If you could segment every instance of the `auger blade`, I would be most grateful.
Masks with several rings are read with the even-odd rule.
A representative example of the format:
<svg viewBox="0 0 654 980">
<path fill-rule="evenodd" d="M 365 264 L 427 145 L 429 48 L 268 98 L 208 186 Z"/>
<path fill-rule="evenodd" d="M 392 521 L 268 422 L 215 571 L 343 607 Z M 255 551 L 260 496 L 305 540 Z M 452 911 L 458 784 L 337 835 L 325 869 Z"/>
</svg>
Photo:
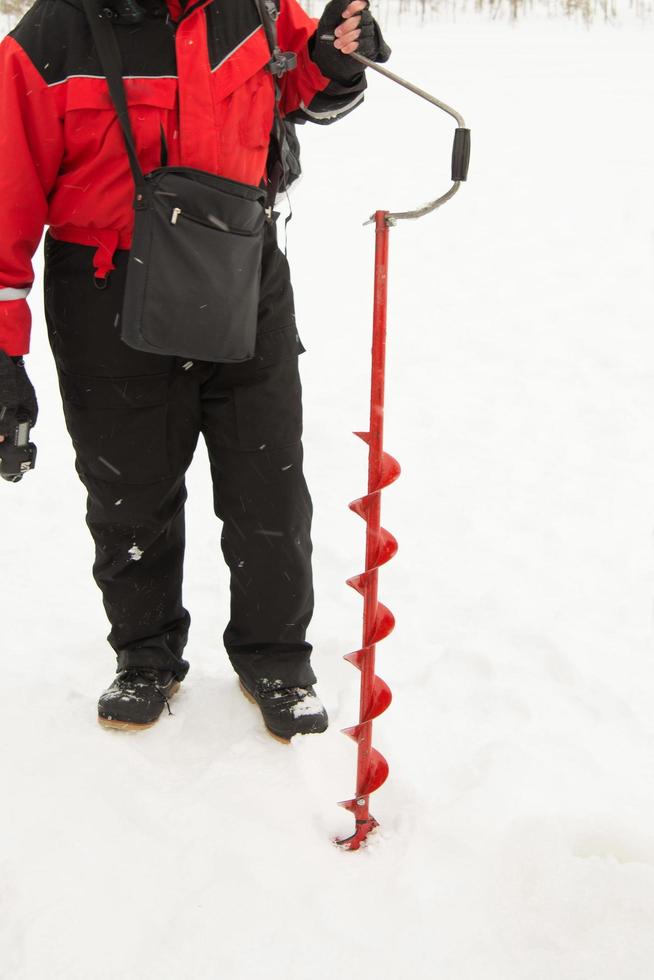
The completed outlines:
<svg viewBox="0 0 654 980">
<path fill-rule="evenodd" d="M 374 559 L 374 563 L 375 567 L 379 567 L 392 559 L 397 553 L 399 547 L 396 538 L 388 531 L 384 528 L 380 528 Z"/>
<path fill-rule="evenodd" d="M 342 729 L 341 732 L 353 740 L 359 742 L 362 734 L 366 727 L 367 722 L 363 721 L 357 725 Z"/>
<path fill-rule="evenodd" d="M 346 584 L 362 595 L 365 595 L 367 581 L 369 577 L 369 573 L 363 572 L 346 580 Z"/>
<path fill-rule="evenodd" d="M 347 661 L 360 670 L 362 669 L 363 662 L 365 658 L 370 652 L 370 648 L 363 648 L 346 655 L 342 658 Z"/>
<path fill-rule="evenodd" d="M 378 750 L 370 748 L 370 760 L 367 773 L 360 788 L 360 791 L 353 800 L 342 802 L 337 804 L 355 812 L 354 808 L 363 805 L 359 802 L 370 795 L 382 786 L 388 777 L 389 769 L 388 763 L 384 757 Z M 342 731 L 348 735 L 351 731 L 346 729 Z"/>
<path fill-rule="evenodd" d="M 353 834 L 347 838 L 334 840 L 336 844 L 348 850 L 358 850 L 365 842 L 367 838 L 379 825 L 377 821 L 369 814 L 361 819 L 360 815 L 363 805 L 367 811 L 367 800 L 353 799 L 337 804 L 352 813 L 355 817 L 355 830 Z"/>
<path fill-rule="evenodd" d="M 380 478 L 378 484 L 370 489 L 371 493 L 385 488 L 398 479 L 401 474 L 401 468 L 399 462 L 387 452 L 383 451 L 381 458 L 381 469 Z M 370 446 L 371 441 L 370 432 L 357 432 L 352 433 Z"/>
<path fill-rule="evenodd" d="M 364 711 L 359 725 L 343 730 L 344 734 L 357 733 L 362 723 L 369 722 L 383 713 L 390 705 L 392 701 L 392 693 L 389 686 L 379 676 L 375 675 L 369 704 Z M 362 671 L 366 658 L 372 653 L 371 648 L 363 648 L 347 655 L 343 658 L 358 669 Z M 350 736 L 356 738 L 356 734 Z"/>
<path fill-rule="evenodd" d="M 359 516 L 365 521 L 367 521 L 369 515 L 370 495 L 365 495 L 364 497 L 358 498 L 348 505 L 350 510 L 351 510 Z"/>
<path fill-rule="evenodd" d="M 377 750 L 373 748 L 370 751 L 370 758 L 368 770 L 366 777 L 360 791 L 359 796 L 363 797 L 371 794 L 381 787 L 388 777 L 389 769 L 388 763 L 382 754 Z"/>
<path fill-rule="evenodd" d="M 387 607 L 378 602 L 376 615 L 373 621 L 372 627 L 365 639 L 366 646 L 371 646 L 386 638 L 392 631 L 395 625 L 395 619 L 393 614 Z"/>
<path fill-rule="evenodd" d="M 339 802 L 337 805 L 355 814 L 356 815 L 358 809 L 362 804 L 358 798 L 355 798 L 350 800 Z"/>
<path fill-rule="evenodd" d="M 382 456 L 381 473 L 379 481 L 375 487 L 370 490 L 380 490 L 387 487 L 400 477 L 401 470 L 398 461 L 388 453 L 383 452 Z"/>
<path fill-rule="evenodd" d="M 391 560 L 398 551 L 398 543 L 394 536 L 387 529 L 380 527 L 377 532 L 371 532 L 374 539 L 373 544 L 373 554 L 371 562 L 371 568 L 367 571 L 377 568 Z M 367 502 L 366 498 L 361 498 L 349 505 L 350 509 L 367 521 L 368 517 L 366 512 L 367 506 Z M 353 578 L 347 580 L 349 585 L 353 580 Z"/>
<path fill-rule="evenodd" d="M 370 701 L 366 706 L 364 714 L 364 721 L 369 722 L 380 716 L 390 705 L 392 701 L 392 693 L 388 685 L 379 676 L 375 676 L 373 683 L 373 688 Z"/>
</svg>

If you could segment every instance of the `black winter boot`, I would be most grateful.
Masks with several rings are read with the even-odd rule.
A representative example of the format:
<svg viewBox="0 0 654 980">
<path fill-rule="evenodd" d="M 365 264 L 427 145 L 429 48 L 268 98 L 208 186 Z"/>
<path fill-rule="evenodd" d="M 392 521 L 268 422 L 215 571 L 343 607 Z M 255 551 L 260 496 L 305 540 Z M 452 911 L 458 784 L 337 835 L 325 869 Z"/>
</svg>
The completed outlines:
<svg viewBox="0 0 654 980">
<path fill-rule="evenodd" d="M 260 708 L 266 728 L 278 739 L 287 742 L 295 735 L 300 734 L 322 733 L 328 728 L 328 717 L 325 709 L 312 686 L 301 687 L 297 686 L 289 687 L 280 686 L 278 682 L 267 680 L 260 680 L 253 686 L 240 677 L 240 686 L 246 697 Z"/>
<path fill-rule="evenodd" d="M 139 730 L 150 727 L 157 721 L 168 701 L 179 690 L 180 682 L 172 671 L 149 668 L 130 667 L 119 671 L 110 687 L 101 696 L 98 703 L 98 722 L 105 727 L 127 730 Z"/>
</svg>

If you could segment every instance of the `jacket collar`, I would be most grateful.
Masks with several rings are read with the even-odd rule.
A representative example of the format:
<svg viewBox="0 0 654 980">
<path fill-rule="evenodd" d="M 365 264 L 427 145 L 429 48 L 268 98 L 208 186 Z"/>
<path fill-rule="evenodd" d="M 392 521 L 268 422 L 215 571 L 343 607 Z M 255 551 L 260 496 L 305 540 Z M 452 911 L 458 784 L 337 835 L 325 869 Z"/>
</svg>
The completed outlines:
<svg viewBox="0 0 654 980">
<path fill-rule="evenodd" d="M 126 26 L 138 24 L 149 17 L 164 16 L 167 11 L 165 0 L 94 0 L 98 10 L 107 9 L 112 11 L 112 22 L 117 25 Z M 84 0 L 61 0 L 81 11 L 84 12 Z"/>
</svg>

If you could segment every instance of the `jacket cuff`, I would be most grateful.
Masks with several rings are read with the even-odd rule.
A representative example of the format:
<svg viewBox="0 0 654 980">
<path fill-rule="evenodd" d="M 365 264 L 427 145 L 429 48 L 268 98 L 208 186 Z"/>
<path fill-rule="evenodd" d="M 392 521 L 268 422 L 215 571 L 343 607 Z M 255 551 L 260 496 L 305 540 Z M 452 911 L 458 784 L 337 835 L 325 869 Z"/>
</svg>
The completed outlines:
<svg viewBox="0 0 654 980">
<path fill-rule="evenodd" d="M 297 53 L 298 63 L 297 70 L 293 73 L 296 77 L 302 102 L 308 103 L 315 94 L 324 90 L 330 84 L 331 79 L 323 75 L 311 56 L 315 31 L 301 51 Z"/>
<path fill-rule="evenodd" d="M 0 349 L 10 356 L 21 356 L 29 352 L 29 344 L 31 328 L 31 312 L 25 299 L 19 299 L 0 302 Z"/>
</svg>

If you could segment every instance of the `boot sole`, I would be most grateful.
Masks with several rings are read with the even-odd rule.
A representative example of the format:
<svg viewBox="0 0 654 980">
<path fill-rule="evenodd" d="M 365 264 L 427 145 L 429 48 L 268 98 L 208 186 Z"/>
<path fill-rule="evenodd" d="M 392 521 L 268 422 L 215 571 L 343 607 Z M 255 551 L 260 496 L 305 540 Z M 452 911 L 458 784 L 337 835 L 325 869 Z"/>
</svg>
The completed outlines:
<svg viewBox="0 0 654 980">
<path fill-rule="evenodd" d="M 261 715 L 266 731 L 270 737 L 282 744 L 287 746 L 290 745 L 290 740 L 279 735 L 272 731 L 266 724 L 262 714 Z M 239 686 L 246 699 L 252 704 L 259 708 L 256 700 L 245 687 L 239 679 Z"/>
<path fill-rule="evenodd" d="M 98 722 L 102 728 L 125 731 L 141 731 L 149 729 L 156 725 L 161 715 L 153 721 L 144 723 L 131 722 L 112 718 L 108 718 L 98 715 Z M 177 681 L 171 688 L 167 698 L 169 700 L 177 693 L 182 683 Z"/>
</svg>

